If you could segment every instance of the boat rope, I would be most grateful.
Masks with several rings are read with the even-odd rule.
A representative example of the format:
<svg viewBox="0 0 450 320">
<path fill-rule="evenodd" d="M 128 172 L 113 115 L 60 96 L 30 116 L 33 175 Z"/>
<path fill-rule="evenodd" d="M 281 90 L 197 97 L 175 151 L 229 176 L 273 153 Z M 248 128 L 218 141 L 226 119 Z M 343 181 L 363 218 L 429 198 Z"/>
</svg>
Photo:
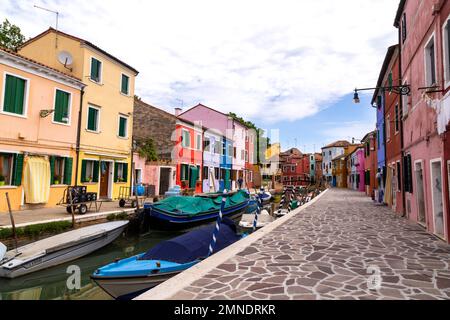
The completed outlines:
<svg viewBox="0 0 450 320">
<path fill-rule="evenodd" d="M 283 192 L 279 207 L 278 213 L 280 216 L 285 202 L 285 201 L 287 189 L 285 186 L 283 189 Z"/>
<path fill-rule="evenodd" d="M 227 190 L 224 190 L 224 192 L 222 196 L 222 199 L 218 217 L 216 223 L 216 225 L 213 232 L 212 240 L 209 246 L 209 250 L 208 257 L 213 254 L 217 241 L 217 237 L 219 233 L 220 229 L 220 225 L 222 221 L 223 217 L 223 213 L 225 209 L 225 207 L 227 196 Z"/>
<path fill-rule="evenodd" d="M 258 216 L 260 215 L 262 207 L 262 202 L 260 193 L 258 196 L 258 194 L 256 195 L 257 207 L 255 213 L 255 217 L 253 223 L 253 231 L 256 231 L 257 227 L 258 220 Z"/>
</svg>

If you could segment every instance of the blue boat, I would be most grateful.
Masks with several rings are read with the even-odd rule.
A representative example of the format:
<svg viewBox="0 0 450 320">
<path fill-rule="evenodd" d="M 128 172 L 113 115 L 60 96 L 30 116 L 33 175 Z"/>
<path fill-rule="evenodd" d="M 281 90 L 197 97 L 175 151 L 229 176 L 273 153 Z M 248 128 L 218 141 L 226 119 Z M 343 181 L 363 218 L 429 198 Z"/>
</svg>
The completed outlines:
<svg viewBox="0 0 450 320">
<path fill-rule="evenodd" d="M 164 241 L 154 247 L 145 253 L 111 263 L 96 270 L 91 277 L 95 283 L 111 296 L 116 299 L 131 299 L 165 281 L 170 278 L 204 260 L 208 255 L 210 245 L 215 225 L 210 225 L 192 231 L 170 240 Z M 238 235 L 235 224 L 232 220 L 225 218 L 221 222 L 214 253 L 216 253 L 239 240 L 243 237 Z"/>
<path fill-rule="evenodd" d="M 219 193 L 208 194 L 191 197 L 176 196 L 168 198 L 156 203 L 144 203 L 144 212 L 149 218 L 152 228 L 159 227 L 170 229 L 177 229 L 188 228 L 197 225 L 216 220 L 219 213 L 223 194 Z M 245 190 L 240 190 L 235 193 L 226 194 L 226 204 L 222 216 L 234 219 L 240 218 L 247 207 L 250 199 L 249 193 Z"/>
</svg>

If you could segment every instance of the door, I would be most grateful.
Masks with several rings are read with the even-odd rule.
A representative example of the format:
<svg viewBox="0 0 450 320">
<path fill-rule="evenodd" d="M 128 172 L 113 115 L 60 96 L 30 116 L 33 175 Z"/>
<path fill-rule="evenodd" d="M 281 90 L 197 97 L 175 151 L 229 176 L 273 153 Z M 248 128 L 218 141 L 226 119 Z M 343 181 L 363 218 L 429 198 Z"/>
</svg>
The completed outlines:
<svg viewBox="0 0 450 320">
<path fill-rule="evenodd" d="M 190 172 L 189 187 L 190 189 L 194 189 L 196 188 L 196 184 L 198 180 L 199 176 L 199 168 L 195 166 L 191 166 L 190 168 Z"/>
<path fill-rule="evenodd" d="M 170 179 L 171 169 L 169 168 L 160 168 L 160 178 L 159 191 L 159 195 L 163 195 L 169 190 L 170 184 Z"/>
<path fill-rule="evenodd" d="M 433 206 L 434 228 L 434 233 L 439 236 L 443 238 L 445 237 L 444 232 L 443 201 L 442 178 L 442 168 L 441 161 L 436 161 L 431 163 L 431 180 L 432 190 Z"/>
<path fill-rule="evenodd" d="M 109 188 L 110 164 L 111 163 L 102 161 L 101 163 L 101 167 L 100 186 L 100 197 L 103 198 L 109 198 Z"/>
<path fill-rule="evenodd" d="M 226 190 L 230 190 L 231 186 L 230 175 L 230 171 L 231 170 L 227 169 L 225 171 L 224 186 Z"/>
<path fill-rule="evenodd" d="M 418 217 L 418 222 L 423 225 L 426 225 L 425 205 L 424 192 L 424 187 L 423 182 L 424 184 L 422 163 L 420 162 L 419 162 L 415 164 L 416 181 L 417 191 L 417 195 Z"/>
</svg>

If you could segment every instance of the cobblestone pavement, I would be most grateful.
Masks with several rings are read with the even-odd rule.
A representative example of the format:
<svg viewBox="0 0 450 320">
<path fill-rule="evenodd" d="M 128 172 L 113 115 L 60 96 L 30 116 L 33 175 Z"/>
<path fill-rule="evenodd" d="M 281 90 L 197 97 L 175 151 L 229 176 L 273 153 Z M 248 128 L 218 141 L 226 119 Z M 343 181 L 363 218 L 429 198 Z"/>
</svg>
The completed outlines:
<svg viewBox="0 0 450 320">
<path fill-rule="evenodd" d="M 450 247 L 427 233 L 419 226 L 395 215 L 386 207 L 376 205 L 364 195 L 352 191 L 332 189 L 317 202 L 235 256 L 176 294 L 171 298 L 176 299 L 376 299 L 450 299 Z M 381 287 L 377 289 L 369 289 L 370 265 L 379 268 L 381 279 Z"/>
</svg>

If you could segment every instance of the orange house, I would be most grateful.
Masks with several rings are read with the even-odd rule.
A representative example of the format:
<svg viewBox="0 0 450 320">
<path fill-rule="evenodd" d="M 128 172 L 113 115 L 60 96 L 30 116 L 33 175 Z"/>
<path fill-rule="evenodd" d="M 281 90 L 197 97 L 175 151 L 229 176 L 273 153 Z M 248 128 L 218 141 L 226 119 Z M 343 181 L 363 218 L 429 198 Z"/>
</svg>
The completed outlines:
<svg viewBox="0 0 450 320">
<path fill-rule="evenodd" d="M 12 211 L 28 208 L 55 206 L 61 199 L 66 186 L 74 184 L 74 166 L 76 154 L 77 132 L 81 92 L 84 87 L 80 80 L 37 62 L 5 49 L 0 49 L 0 189 L 0 213 L 8 210 L 6 196 L 8 192 Z"/>
</svg>

